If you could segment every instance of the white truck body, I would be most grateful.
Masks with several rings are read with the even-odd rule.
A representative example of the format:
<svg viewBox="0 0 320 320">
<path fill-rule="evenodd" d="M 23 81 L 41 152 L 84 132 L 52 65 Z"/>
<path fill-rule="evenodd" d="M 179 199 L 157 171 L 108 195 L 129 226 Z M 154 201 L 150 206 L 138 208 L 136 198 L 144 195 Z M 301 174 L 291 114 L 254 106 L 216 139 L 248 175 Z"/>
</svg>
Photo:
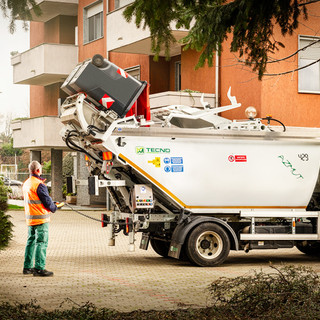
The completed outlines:
<svg viewBox="0 0 320 320">
<path fill-rule="evenodd" d="M 247 133 L 237 132 L 218 133 L 212 130 L 196 130 L 165 128 L 151 128 L 128 129 L 113 133 L 102 145 L 119 157 L 174 200 L 178 205 L 189 210 L 194 213 L 210 213 L 217 209 L 251 208 L 276 209 L 305 209 L 309 202 L 317 180 L 320 161 L 320 140 L 300 137 L 290 137 L 290 133 L 258 132 Z M 116 141 L 120 138 L 125 142 L 125 146 L 119 146 Z"/>
</svg>

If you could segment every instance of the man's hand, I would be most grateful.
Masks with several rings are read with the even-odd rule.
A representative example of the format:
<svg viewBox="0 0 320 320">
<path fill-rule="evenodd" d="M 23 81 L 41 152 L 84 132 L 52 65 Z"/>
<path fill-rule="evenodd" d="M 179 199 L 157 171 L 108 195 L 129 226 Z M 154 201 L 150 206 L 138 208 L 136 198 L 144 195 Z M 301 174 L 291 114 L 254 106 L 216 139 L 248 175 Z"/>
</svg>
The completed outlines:
<svg viewBox="0 0 320 320">
<path fill-rule="evenodd" d="M 66 204 L 63 202 L 59 202 L 61 203 L 57 202 L 56 201 L 56 205 L 58 209 L 60 209 Z"/>
</svg>

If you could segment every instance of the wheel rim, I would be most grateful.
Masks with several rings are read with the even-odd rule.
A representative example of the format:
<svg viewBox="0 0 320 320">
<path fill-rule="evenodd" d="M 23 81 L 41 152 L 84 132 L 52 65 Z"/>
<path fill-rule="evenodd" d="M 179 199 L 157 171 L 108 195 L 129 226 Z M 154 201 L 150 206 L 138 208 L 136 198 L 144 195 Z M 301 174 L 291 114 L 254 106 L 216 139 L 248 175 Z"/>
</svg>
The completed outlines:
<svg viewBox="0 0 320 320">
<path fill-rule="evenodd" d="M 223 247 L 223 243 L 222 239 L 218 233 L 211 231 L 206 231 L 199 235 L 196 242 L 196 247 L 198 254 L 202 257 L 206 259 L 213 259 L 220 255 L 222 251 Z"/>
</svg>

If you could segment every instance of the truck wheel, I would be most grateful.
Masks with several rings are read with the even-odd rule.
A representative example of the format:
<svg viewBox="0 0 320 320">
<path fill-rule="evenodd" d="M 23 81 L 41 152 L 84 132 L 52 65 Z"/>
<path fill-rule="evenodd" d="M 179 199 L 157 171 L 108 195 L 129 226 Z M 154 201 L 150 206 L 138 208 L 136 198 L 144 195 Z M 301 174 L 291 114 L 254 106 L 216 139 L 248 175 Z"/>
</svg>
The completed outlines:
<svg viewBox="0 0 320 320">
<path fill-rule="evenodd" d="M 224 262 L 228 255 L 230 250 L 230 241 L 228 236 L 226 232 L 223 228 L 216 224 L 212 223 L 202 223 L 193 230 L 188 238 L 187 245 L 187 253 L 190 260 L 193 264 L 200 266 L 206 267 L 210 267 L 217 266 Z"/>
<path fill-rule="evenodd" d="M 170 242 L 150 238 L 150 243 L 154 251 L 161 256 L 167 258 L 168 256 L 170 246 Z"/>
<path fill-rule="evenodd" d="M 320 242 L 318 241 L 300 241 L 302 242 L 297 242 L 296 246 L 298 250 L 305 254 L 312 256 L 320 256 Z"/>
</svg>

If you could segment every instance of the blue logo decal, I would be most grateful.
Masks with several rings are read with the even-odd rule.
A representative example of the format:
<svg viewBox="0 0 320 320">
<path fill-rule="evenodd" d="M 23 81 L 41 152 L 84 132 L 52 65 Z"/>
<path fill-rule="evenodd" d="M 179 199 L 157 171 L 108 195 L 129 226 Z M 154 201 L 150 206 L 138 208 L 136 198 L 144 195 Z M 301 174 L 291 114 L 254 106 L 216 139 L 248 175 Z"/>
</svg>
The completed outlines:
<svg viewBox="0 0 320 320">
<path fill-rule="evenodd" d="M 171 167 L 171 171 L 174 172 L 183 172 L 184 170 L 183 165 L 172 165 Z"/>
<path fill-rule="evenodd" d="M 183 164 L 183 158 L 181 157 L 171 157 L 171 164 Z"/>
</svg>

